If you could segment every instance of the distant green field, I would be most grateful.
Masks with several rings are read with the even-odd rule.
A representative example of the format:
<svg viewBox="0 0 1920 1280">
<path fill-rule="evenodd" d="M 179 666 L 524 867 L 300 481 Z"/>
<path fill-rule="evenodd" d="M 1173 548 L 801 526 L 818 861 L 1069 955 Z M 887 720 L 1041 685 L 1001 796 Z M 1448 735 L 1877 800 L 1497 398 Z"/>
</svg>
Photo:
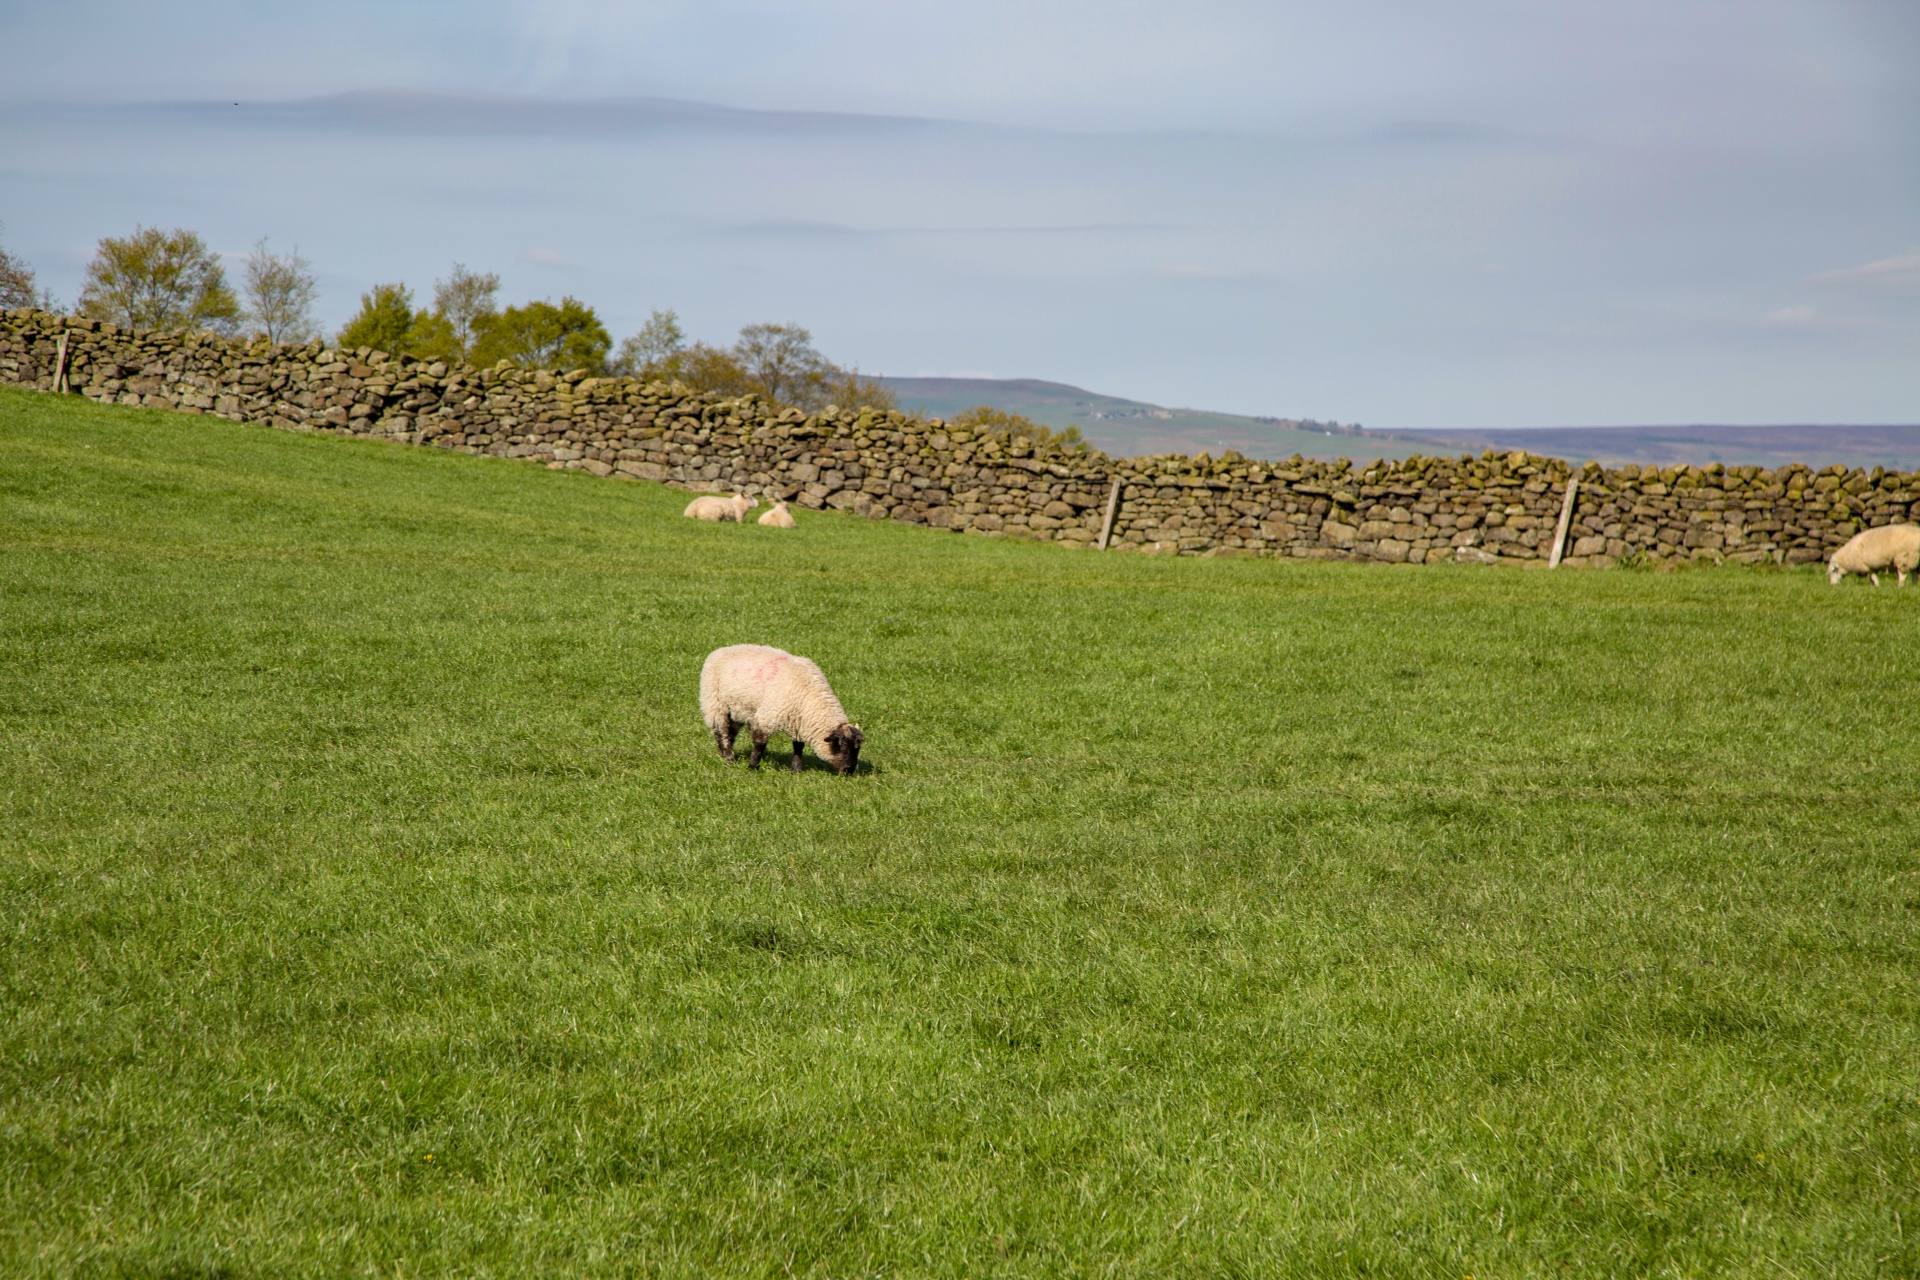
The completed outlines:
<svg viewBox="0 0 1920 1280">
<path fill-rule="evenodd" d="M 808 513 L 794 532 L 681 521 L 682 493 L 483 459 L 2 392 L 0 422 L 0 1274 L 194 1279 L 311 1276 L 1890 1276 L 1920 1275 L 1920 700 L 1912 654 L 1920 596 L 1784 571 L 1550 573 L 1107 556 Z M 736 641 L 772 642 L 819 659 L 869 740 L 860 777 L 723 767 L 695 708 L 703 654 Z"/>
<path fill-rule="evenodd" d="M 1296 454 L 1328 460 L 1344 456 L 1359 461 L 1461 451 L 1433 440 L 1341 435 L 1292 428 L 1248 416 L 1191 409 L 1169 409 L 1044 380 L 923 377 L 884 377 L 876 379 L 898 395 L 902 407 L 936 417 L 950 418 L 981 404 L 1019 415 L 1054 429 L 1077 428 L 1092 445 L 1118 458 L 1167 453 L 1219 455 L 1230 448 L 1256 459 L 1281 460 Z"/>
<path fill-rule="evenodd" d="M 1148 454 L 1238 451 L 1251 458 L 1276 461 L 1298 453 L 1310 458 L 1369 460 L 1521 449 L 1578 463 L 1592 458 L 1608 465 L 1753 464 L 1774 468 L 1793 463 L 1910 469 L 1920 466 L 1920 425 L 1708 426 L 1663 426 L 1375 431 L 1355 436 L 1292 428 L 1255 417 L 1191 409 L 1169 409 L 1044 380 L 929 377 L 882 377 L 904 407 L 947 419 L 982 403 L 1057 429 L 1075 427 L 1096 447 L 1118 458 Z"/>
</svg>

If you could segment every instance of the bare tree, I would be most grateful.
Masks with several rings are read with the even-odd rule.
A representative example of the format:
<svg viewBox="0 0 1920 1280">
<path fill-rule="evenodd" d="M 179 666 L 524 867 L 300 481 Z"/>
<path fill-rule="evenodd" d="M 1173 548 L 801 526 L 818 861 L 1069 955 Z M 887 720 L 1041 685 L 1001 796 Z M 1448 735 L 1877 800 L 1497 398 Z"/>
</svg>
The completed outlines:
<svg viewBox="0 0 1920 1280">
<path fill-rule="evenodd" d="M 77 308 L 86 315 L 134 327 L 169 329 L 197 327 L 220 333 L 231 333 L 241 316 L 241 308 L 226 280 L 218 259 L 197 234 L 179 228 L 170 232 L 139 227 L 126 239 L 102 238 L 87 271 Z"/>
<path fill-rule="evenodd" d="M 743 326 L 732 353 L 760 395 L 774 402 L 807 406 L 816 400 L 835 368 L 812 344 L 810 331 L 796 324 L 762 324 Z"/>
<path fill-rule="evenodd" d="M 670 376 L 689 385 L 697 391 L 714 392 L 729 399 L 757 390 L 731 349 L 718 347 L 704 342 L 695 342 L 676 355 L 678 370 Z"/>
<path fill-rule="evenodd" d="M 797 324 L 754 324 L 743 327 L 735 344 L 721 348 L 702 341 L 689 343 L 675 311 L 655 310 L 640 332 L 626 339 L 609 366 L 614 373 L 650 379 L 675 379 L 698 390 L 728 397 L 751 395 L 779 404 L 813 411 L 831 402 L 889 410 L 898 408 L 897 398 L 888 386 L 853 369 L 837 366 L 814 347 L 809 330 Z"/>
<path fill-rule="evenodd" d="M 461 355 L 470 354 L 484 330 L 496 315 L 495 296 L 501 285 L 497 273 L 475 273 L 456 262 L 448 279 L 435 282 L 434 313 L 447 322 Z"/>
<path fill-rule="evenodd" d="M 291 253 L 276 256 L 267 249 L 267 239 L 263 237 L 245 262 L 244 289 L 247 303 L 245 317 L 252 331 L 276 343 L 301 343 L 319 334 L 310 312 L 317 286 L 310 262 L 298 253 L 297 245 Z"/>
<path fill-rule="evenodd" d="M 665 379 L 681 376 L 686 369 L 686 337 L 675 310 L 655 310 L 639 333 L 624 339 L 610 368 L 617 373 L 638 378 Z"/>
<path fill-rule="evenodd" d="M 34 271 L 24 260 L 0 247 L 0 309 L 26 308 L 36 306 L 41 298 Z"/>
</svg>

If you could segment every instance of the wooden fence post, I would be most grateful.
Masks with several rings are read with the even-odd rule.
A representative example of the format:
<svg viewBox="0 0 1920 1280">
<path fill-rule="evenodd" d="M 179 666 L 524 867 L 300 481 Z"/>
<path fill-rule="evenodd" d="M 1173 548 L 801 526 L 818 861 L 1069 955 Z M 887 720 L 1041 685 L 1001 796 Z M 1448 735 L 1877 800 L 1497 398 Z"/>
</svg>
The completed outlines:
<svg viewBox="0 0 1920 1280">
<path fill-rule="evenodd" d="M 1121 493 L 1122 481 L 1116 477 L 1113 481 L 1097 548 L 1102 551 L 1107 549 L 1116 516 Z"/>
<path fill-rule="evenodd" d="M 59 334 L 55 367 L 51 391 L 62 392 L 67 390 L 66 368 L 69 340 L 69 334 L 64 331 Z"/>
<path fill-rule="evenodd" d="M 1548 568 L 1557 568 L 1562 560 L 1565 542 L 1574 509 L 1578 485 L 1578 477 L 1570 477 L 1565 494 L 1554 536 Z"/>
</svg>

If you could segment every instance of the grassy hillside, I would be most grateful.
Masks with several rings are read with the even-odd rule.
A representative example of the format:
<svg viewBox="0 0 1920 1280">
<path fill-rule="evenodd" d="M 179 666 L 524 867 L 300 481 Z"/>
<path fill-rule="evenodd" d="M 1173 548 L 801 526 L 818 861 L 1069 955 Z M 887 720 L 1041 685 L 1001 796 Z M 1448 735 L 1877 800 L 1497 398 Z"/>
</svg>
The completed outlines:
<svg viewBox="0 0 1920 1280">
<path fill-rule="evenodd" d="M 0 392 L 0 1273 L 31 1276 L 558 1275 L 1910 1276 L 1920 1272 L 1920 705 L 1909 661 L 1920 594 L 1827 585 L 1815 572 L 1548 573 L 1101 556 L 812 514 L 793 533 L 680 521 L 681 493 L 488 460 Z M 694 708 L 697 667 L 710 647 L 752 639 L 817 657 L 870 738 L 861 777 L 722 767 Z"/>
</svg>

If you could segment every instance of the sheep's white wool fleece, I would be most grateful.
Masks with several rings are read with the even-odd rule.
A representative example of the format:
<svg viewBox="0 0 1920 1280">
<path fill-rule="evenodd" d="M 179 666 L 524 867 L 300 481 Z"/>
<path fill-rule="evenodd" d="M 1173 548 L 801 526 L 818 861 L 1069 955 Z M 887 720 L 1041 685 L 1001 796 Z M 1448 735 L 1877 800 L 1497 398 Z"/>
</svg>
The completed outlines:
<svg viewBox="0 0 1920 1280">
<path fill-rule="evenodd" d="M 796 522 L 785 501 L 781 501 L 757 519 L 759 525 L 772 527 L 789 528 L 796 528 Z"/>
<path fill-rule="evenodd" d="M 1897 524 L 1867 529 L 1856 535 L 1831 555 L 1829 567 L 1841 573 L 1865 574 L 1897 567 L 1908 573 L 1912 570 L 1916 556 L 1920 556 L 1920 526 Z"/>
<path fill-rule="evenodd" d="M 699 497 L 690 502 L 683 513 L 685 517 L 711 521 L 727 521 L 744 522 L 745 512 L 757 503 L 740 494 L 729 498 L 710 496 Z"/>
<path fill-rule="evenodd" d="M 702 714 L 710 729 L 721 733 L 729 719 L 745 724 L 756 733 L 781 733 L 814 747 L 817 755 L 826 756 L 823 745 L 828 734 L 849 721 L 820 668 L 810 660 L 770 646 L 747 644 L 713 650 L 704 663 L 700 683 Z"/>
</svg>

